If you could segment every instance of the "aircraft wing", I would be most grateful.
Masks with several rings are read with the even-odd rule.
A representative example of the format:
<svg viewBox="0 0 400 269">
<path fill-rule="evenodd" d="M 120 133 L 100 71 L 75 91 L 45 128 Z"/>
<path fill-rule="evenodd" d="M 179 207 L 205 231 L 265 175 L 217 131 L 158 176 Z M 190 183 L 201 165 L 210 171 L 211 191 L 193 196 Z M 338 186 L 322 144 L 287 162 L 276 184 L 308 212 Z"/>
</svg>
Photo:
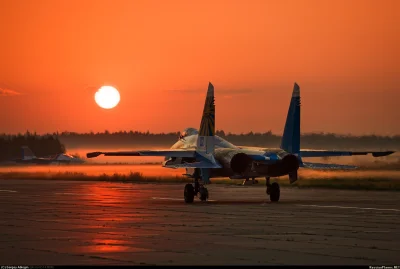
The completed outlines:
<svg viewBox="0 0 400 269">
<path fill-rule="evenodd" d="M 196 151 L 194 150 L 184 150 L 180 149 L 172 150 L 174 149 L 170 149 L 166 150 L 151 150 L 131 151 L 127 151 L 105 152 L 93 152 L 87 153 L 87 158 L 92 158 L 97 157 L 101 155 L 108 156 L 162 156 L 167 157 L 186 158 L 195 157 Z"/>
<path fill-rule="evenodd" d="M 219 164 L 206 161 L 198 161 L 200 162 L 188 163 L 184 163 L 168 165 L 167 167 L 170 168 L 221 168 L 223 167 Z"/>
<path fill-rule="evenodd" d="M 301 150 L 299 155 L 303 158 L 308 157 L 329 157 L 342 156 L 346 156 L 365 155 L 372 154 L 373 157 L 381 157 L 390 155 L 394 153 L 394 151 L 339 151 L 319 150 Z"/>
<path fill-rule="evenodd" d="M 307 168 L 318 170 L 330 169 L 345 170 L 350 170 L 359 168 L 356 166 L 346 165 L 334 164 L 316 163 L 304 162 L 303 164 L 302 162 L 302 167 Z"/>
</svg>

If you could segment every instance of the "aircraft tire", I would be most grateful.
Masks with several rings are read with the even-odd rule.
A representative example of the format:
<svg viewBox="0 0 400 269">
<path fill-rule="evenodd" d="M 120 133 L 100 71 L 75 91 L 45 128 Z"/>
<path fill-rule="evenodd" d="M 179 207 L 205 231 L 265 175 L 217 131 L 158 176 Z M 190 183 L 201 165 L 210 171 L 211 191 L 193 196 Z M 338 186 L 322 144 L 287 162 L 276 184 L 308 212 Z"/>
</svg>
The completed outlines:
<svg viewBox="0 0 400 269">
<path fill-rule="evenodd" d="M 278 183 L 277 182 L 273 182 L 269 188 L 270 188 L 270 201 L 273 202 L 278 202 L 280 197 L 280 187 Z"/>
<path fill-rule="evenodd" d="M 194 189 L 193 185 L 188 183 L 188 184 L 185 185 L 184 192 L 184 197 L 185 203 L 193 203 L 194 199 Z"/>
<path fill-rule="evenodd" d="M 202 187 L 202 189 L 201 187 L 199 191 L 200 195 L 200 199 L 201 201 L 205 201 L 208 200 L 209 195 L 208 193 L 208 189 L 204 187 Z"/>
</svg>

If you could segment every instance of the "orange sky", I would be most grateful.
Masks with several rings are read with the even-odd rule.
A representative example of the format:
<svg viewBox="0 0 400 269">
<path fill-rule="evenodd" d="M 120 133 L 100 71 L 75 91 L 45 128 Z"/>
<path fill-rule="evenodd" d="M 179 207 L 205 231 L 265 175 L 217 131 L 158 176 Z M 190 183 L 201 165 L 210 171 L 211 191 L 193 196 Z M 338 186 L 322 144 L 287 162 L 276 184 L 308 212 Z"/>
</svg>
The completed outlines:
<svg viewBox="0 0 400 269">
<path fill-rule="evenodd" d="M 68 1 L 0 0 L 0 132 L 23 132 L 28 129 L 36 132 L 71 131 L 136 130 L 158 132 L 177 131 L 189 126 L 198 128 L 208 82 L 214 83 L 216 94 L 216 128 L 232 132 L 265 131 L 282 132 L 294 81 L 299 83 L 302 93 L 302 132 L 318 131 L 360 134 L 400 134 L 399 118 L 400 82 L 400 1 L 337 1 L 279 1 L 265 0 L 149 1 L 104 1 L 76 0 Z M 94 92 L 105 83 L 119 88 L 122 102 L 113 110 L 103 110 L 94 103 Z"/>
</svg>

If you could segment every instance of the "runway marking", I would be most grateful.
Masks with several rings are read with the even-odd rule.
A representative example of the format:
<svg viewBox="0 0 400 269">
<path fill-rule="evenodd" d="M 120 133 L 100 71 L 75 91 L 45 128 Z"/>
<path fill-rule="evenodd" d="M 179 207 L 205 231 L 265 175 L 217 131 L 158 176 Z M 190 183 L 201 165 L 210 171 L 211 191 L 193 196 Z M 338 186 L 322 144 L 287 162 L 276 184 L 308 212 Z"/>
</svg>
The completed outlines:
<svg viewBox="0 0 400 269">
<path fill-rule="evenodd" d="M 167 200 L 178 201 L 182 201 L 184 200 L 180 198 L 176 198 L 162 197 L 151 197 L 152 199 L 157 200 Z M 217 201 L 215 200 L 209 200 L 207 201 L 213 202 Z"/>
<path fill-rule="evenodd" d="M 366 208 L 360 207 L 344 206 L 328 205 L 330 206 L 316 205 L 298 205 L 296 206 L 311 207 L 328 208 L 332 208 L 349 209 L 357 209 L 366 210 L 383 211 L 391 211 L 400 212 L 400 210 L 398 209 L 394 209 L 376 208 Z"/>
<path fill-rule="evenodd" d="M 56 193 L 54 194 L 65 195 L 94 195 L 96 194 L 88 193 Z"/>
<path fill-rule="evenodd" d="M 11 193 L 15 193 L 18 191 L 10 190 L 0 190 L 0 192 L 7 192 Z"/>
<path fill-rule="evenodd" d="M 170 198 L 156 197 L 152 197 L 152 199 L 159 200 L 179 200 L 179 201 L 183 199 L 177 198 Z"/>
</svg>

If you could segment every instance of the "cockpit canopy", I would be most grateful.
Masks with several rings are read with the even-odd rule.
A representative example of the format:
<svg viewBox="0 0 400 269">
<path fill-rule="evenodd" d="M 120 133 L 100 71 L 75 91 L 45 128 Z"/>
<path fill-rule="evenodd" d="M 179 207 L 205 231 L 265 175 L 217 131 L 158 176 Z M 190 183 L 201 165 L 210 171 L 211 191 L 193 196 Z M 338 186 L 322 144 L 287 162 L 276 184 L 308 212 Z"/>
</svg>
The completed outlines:
<svg viewBox="0 0 400 269">
<path fill-rule="evenodd" d="M 179 139 L 179 141 L 171 148 L 184 148 L 184 146 L 183 145 L 191 147 L 196 146 L 197 138 L 193 136 L 193 139 L 184 139 L 187 137 L 199 134 L 198 130 L 194 128 L 187 128 L 180 132 Z M 215 136 L 215 147 L 218 148 L 236 148 L 236 146 L 216 135 Z"/>
<path fill-rule="evenodd" d="M 187 128 L 183 130 L 180 134 L 179 139 L 185 138 L 185 137 L 193 135 L 197 135 L 198 134 L 198 130 L 194 128 Z"/>
</svg>

